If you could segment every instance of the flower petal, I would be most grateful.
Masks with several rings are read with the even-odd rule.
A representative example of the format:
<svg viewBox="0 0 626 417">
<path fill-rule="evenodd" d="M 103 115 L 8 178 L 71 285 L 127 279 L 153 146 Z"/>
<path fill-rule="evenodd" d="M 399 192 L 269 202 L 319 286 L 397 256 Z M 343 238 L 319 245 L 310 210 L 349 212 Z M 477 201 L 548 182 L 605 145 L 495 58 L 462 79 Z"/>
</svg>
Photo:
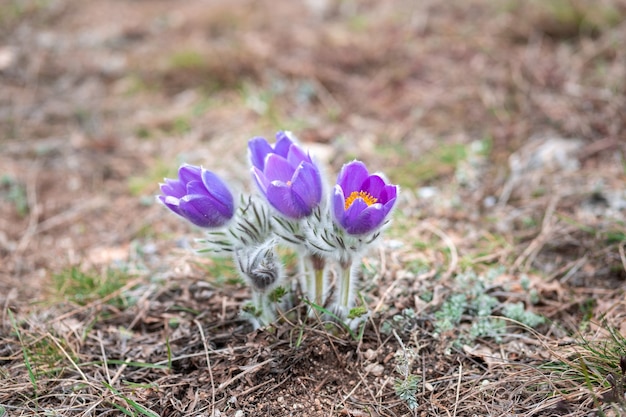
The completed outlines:
<svg viewBox="0 0 626 417">
<path fill-rule="evenodd" d="M 362 184 L 362 190 L 368 192 L 369 194 L 377 199 L 380 199 L 382 193 L 386 185 L 384 179 L 379 176 L 375 174 L 368 177 Z"/>
<path fill-rule="evenodd" d="M 269 153 L 273 153 L 273 148 L 269 144 L 265 138 L 261 137 L 255 137 L 250 139 L 248 143 L 248 147 L 250 152 L 250 160 L 253 166 L 263 171 L 265 164 L 265 159 Z"/>
<path fill-rule="evenodd" d="M 287 156 L 287 160 L 294 169 L 298 167 L 302 162 L 312 163 L 310 156 L 301 148 L 297 144 L 292 144 L 289 149 Z"/>
<path fill-rule="evenodd" d="M 383 206 L 383 210 L 385 211 L 385 215 L 388 215 L 389 213 L 393 208 L 396 202 L 396 197 L 393 198 L 388 200 Z"/>
<path fill-rule="evenodd" d="M 279 131 L 276 135 L 277 142 L 275 144 L 273 152 L 285 158 L 287 158 L 290 149 L 293 143 L 290 137 L 290 132 Z"/>
<path fill-rule="evenodd" d="M 184 184 L 179 180 L 165 179 L 165 183 L 160 184 L 160 188 L 162 193 L 166 196 L 172 196 L 178 198 L 183 197 L 186 193 L 186 188 Z"/>
<path fill-rule="evenodd" d="M 267 187 L 269 186 L 270 182 L 265 175 L 260 169 L 256 167 L 252 167 L 251 171 L 254 178 L 260 191 L 265 195 L 267 191 Z"/>
<path fill-rule="evenodd" d="M 297 218 L 300 218 L 308 216 L 311 214 L 313 209 L 317 204 L 311 205 L 306 201 L 298 194 L 294 192 L 293 187 L 290 187 L 290 192 L 293 205 L 297 212 L 298 213 Z"/>
<path fill-rule="evenodd" d="M 178 172 L 179 176 L 181 182 L 186 184 L 187 183 L 194 180 L 200 180 L 201 172 L 201 167 L 185 164 L 180 167 Z"/>
<path fill-rule="evenodd" d="M 270 154 L 266 159 L 266 163 L 265 168 L 263 171 L 268 180 L 272 181 L 278 181 L 286 183 L 289 181 L 291 181 L 294 174 L 295 169 L 288 163 L 286 159 L 276 154 Z"/>
<path fill-rule="evenodd" d="M 310 163 L 305 162 L 298 167 L 293 177 L 291 186 L 292 192 L 300 198 L 310 211 L 311 210 L 320 203 L 322 196 L 322 185 L 320 173 L 316 166 Z"/>
<path fill-rule="evenodd" d="M 223 215 L 230 217 L 234 214 L 234 200 L 232 194 L 224 182 L 213 172 L 203 169 L 202 172 L 202 181 L 209 195 L 211 195 L 214 199 L 222 204 L 224 208 L 222 212 Z"/>
<path fill-rule="evenodd" d="M 234 207 L 232 195 L 224 199 L 218 199 L 209 193 L 202 182 L 198 181 L 191 181 L 187 186 L 188 191 L 186 196 L 181 199 L 181 201 L 187 201 L 191 200 L 195 202 L 194 205 L 199 208 L 199 206 L 195 203 L 202 202 L 208 206 L 210 204 L 210 210 L 217 210 L 221 216 L 229 218 L 233 216 L 234 212 Z M 199 213 L 203 215 L 211 215 L 208 213 Z M 201 199 L 206 199 L 207 201 Z"/>
<path fill-rule="evenodd" d="M 373 231 L 380 227 L 387 214 L 380 204 L 375 204 L 368 207 L 359 214 L 357 220 L 350 226 L 352 226 L 351 230 L 347 230 L 349 234 L 358 235 L 365 234 Z"/>
<path fill-rule="evenodd" d="M 333 212 L 336 222 L 343 226 L 343 222 L 345 215 L 345 196 L 343 191 L 339 185 L 335 185 L 333 194 L 332 199 L 332 204 Z"/>
<path fill-rule="evenodd" d="M 353 230 L 357 226 L 356 223 L 358 220 L 360 213 L 365 210 L 368 206 L 366 202 L 360 197 L 355 199 L 347 210 L 345 210 L 344 216 L 342 224 L 348 233 L 353 233 L 349 230 Z"/>
<path fill-rule="evenodd" d="M 224 216 L 219 206 L 221 204 L 211 197 L 207 197 L 200 195 L 189 195 L 180 199 L 179 208 L 180 206 L 181 215 L 194 224 L 201 227 L 219 227 L 224 225 L 231 217 Z"/>
<path fill-rule="evenodd" d="M 395 200 L 397 196 L 397 188 L 399 188 L 395 185 L 386 185 L 384 189 L 381 193 L 378 202 L 382 204 L 385 204 L 391 200 Z"/>
<path fill-rule="evenodd" d="M 274 181 L 269 185 L 266 195 L 269 203 L 284 216 L 295 219 L 299 219 L 309 215 L 311 211 L 300 197 L 293 193 L 290 187 L 283 183 Z"/>
<path fill-rule="evenodd" d="M 360 191 L 363 183 L 368 177 L 369 173 L 364 163 L 360 161 L 355 160 L 343 166 L 339 175 L 337 182 L 342 188 L 344 192 L 344 195 L 348 195 L 354 191 Z"/>
<path fill-rule="evenodd" d="M 168 208 L 175 213 L 179 215 L 182 215 L 179 208 L 179 199 L 175 197 L 171 196 L 168 196 L 161 195 L 157 196 L 158 200 Z"/>
<path fill-rule="evenodd" d="M 209 197 L 209 195 L 203 183 L 199 180 L 195 180 L 188 182 L 186 185 L 186 195 L 199 195 L 203 197 Z"/>
</svg>

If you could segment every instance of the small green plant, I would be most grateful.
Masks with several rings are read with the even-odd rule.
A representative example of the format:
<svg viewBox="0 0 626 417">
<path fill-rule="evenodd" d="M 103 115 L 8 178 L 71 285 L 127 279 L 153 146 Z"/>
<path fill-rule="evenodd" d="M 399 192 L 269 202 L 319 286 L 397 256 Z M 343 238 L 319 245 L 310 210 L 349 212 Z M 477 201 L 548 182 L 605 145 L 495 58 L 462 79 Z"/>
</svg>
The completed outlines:
<svg viewBox="0 0 626 417">
<path fill-rule="evenodd" d="M 171 125 L 168 126 L 167 133 L 173 135 L 179 135 L 181 136 L 191 131 L 192 127 L 192 122 L 190 118 L 186 116 L 178 116 L 171 121 Z"/>
<path fill-rule="evenodd" d="M 124 415 L 136 417 L 135 416 L 158 417 L 159 415 L 155 412 L 138 403 L 134 400 L 126 396 L 109 384 L 105 382 L 103 382 L 104 387 L 111 391 L 116 397 L 118 397 L 124 401 L 130 409 L 124 407 L 120 405 L 115 403 L 110 404 L 117 409 Z"/>
<path fill-rule="evenodd" d="M 399 314 L 394 315 L 390 320 L 386 320 L 381 323 L 380 330 L 383 334 L 389 335 L 396 331 L 403 335 L 412 333 L 418 326 L 420 319 L 419 317 L 412 308 L 406 308 Z"/>
<path fill-rule="evenodd" d="M 25 366 L 28 373 L 29 380 L 33 388 L 33 391 L 35 395 L 35 399 L 37 398 L 38 388 L 38 384 L 37 379 L 33 365 L 31 360 L 30 353 L 25 344 L 21 333 L 18 325 L 11 311 L 8 311 L 11 323 L 20 343 L 22 351 Z"/>
<path fill-rule="evenodd" d="M 358 306 L 351 309 L 350 309 L 348 314 L 347 317 L 349 319 L 356 319 L 361 317 L 367 314 L 368 310 L 365 306 Z"/>
<path fill-rule="evenodd" d="M 141 196 L 150 193 L 150 194 L 154 192 L 154 183 L 162 180 L 171 174 L 171 170 L 163 162 L 159 160 L 147 171 L 140 175 L 133 176 L 128 178 L 128 188 L 132 195 L 137 196 Z"/>
<path fill-rule="evenodd" d="M 214 256 L 208 262 L 197 265 L 200 266 L 207 272 L 206 280 L 218 286 L 233 285 L 240 285 L 245 284 L 245 281 L 238 275 L 234 269 L 234 264 L 233 259 L 226 257 L 222 257 Z M 201 249 L 199 252 L 203 252 Z"/>
<path fill-rule="evenodd" d="M 401 376 L 394 379 L 394 390 L 399 399 L 405 402 L 410 410 L 415 410 L 419 404 L 416 397 L 419 384 L 421 380 L 420 376 L 412 373 L 412 365 L 419 355 L 417 349 L 413 348 L 407 348 L 394 330 L 394 335 L 398 341 L 401 347 L 401 351 L 398 351 L 395 356 L 396 366 L 395 370 Z"/>
<path fill-rule="evenodd" d="M 609 333 L 609 338 L 602 340 L 581 338 L 579 345 L 582 349 L 579 356 L 579 360 L 570 363 L 585 379 L 590 380 L 594 386 L 606 386 L 610 384 L 606 380 L 607 375 L 617 372 L 621 364 L 621 360 L 622 356 L 626 355 L 626 338 L 618 330 L 605 322 L 601 325 Z"/>
<path fill-rule="evenodd" d="M 190 50 L 182 50 L 174 53 L 169 59 L 169 67 L 172 69 L 202 69 L 207 67 L 207 62 L 204 55 L 198 51 Z"/>
<path fill-rule="evenodd" d="M 396 378 L 394 381 L 394 389 L 397 396 L 402 400 L 406 402 L 408 407 L 412 410 L 416 409 L 419 405 L 416 398 L 416 394 L 419 382 L 421 380 L 419 376 L 413 374 L 409 374 L 402 378 Z"/>
<path fill-rule="evenodd" d="M 391 163 L 392 168 L 390 168 L 388 173 L 391 178 L 397 178 L 400 185 L 408 188 L 412 188 L 445 175 L 453 174 L 456 171 L 458 163 L 467 157 L 467 152 L 466 145 L 462 144 L 446 144 L 434 149 L 427 153 L 421 155 L 418 162 L 411 158 L 406 159 L 406 154 L 407 150 L 401 145 L 387 145 L 381 146 L 378 150 L 381 156 L 387 158 Z"/>
<path fill-rule="evenodd" d="M 284 287 L 282 286 L 278 286 L 269 294 L 269 298 L 270 302 L 276 303 L 280 303 L 284 297 L 288 294 L 288 290 Z"/>
<path fill-rule="evenodd" d="M 86 272 L 82 271 L 79 267 L 75 266 L 53 275 L 53 283 L 57 294 L 72 302 L 83 305 L 95 300 L 99 300 L 114 293 L 123 287 L 128 281 L 128 275 L 124 270 L 110 269 L 102 273 L 94 272 L 96 271 Z M 128 300 L 120 295 L 109 300 L 109 303 L 120 307 L 128 304 Z"/>
<path fill-rule="evenodd" d="M 26 16 L 38 14 L 50 7 L 49 1 L 41 0 L 10 0 L 0 3 L 0 29 L 8 28 L 18 22 Z"/>
<path fill-rule="evenodd" d="M 463 294 L 454 294 L 442 305 L 440 310 L 435 313 L 435 332 L 439 334 L 454 329 L 460 322 L 465 311 L 468 307 L 467 297 Z"/>
<path fill-rule="evenodd" d="M 534 288 L 531 287 L 531 281 L 530 279 L 527 275 L 523 274 L 520 279 L 520 284 L 523 290 L 528 293 L 529 298 L 529 302 L 534 305 L 535 303 L 536 305 L 539 301 L 539 295 L 538 291 Z"/>
<path fill-rule="evenodd" d="M 545 317 L 536 314 L 532 312 L 526 310 L 523 303 L 519 302 L 520 303 L 508 304 L 503 307 L 503 315 L 506 317 L 519 322 L 527 326 L 534 328 L 546 322 Z"/>
<path fill-rule="evenodd" d="M 606 411 L 611 410 L 612 415 L 626 415 L 626 399 L 624 395 L 624 388 L 626 384 L 626 338 L 619 330 L 604 322 L 599 326 L 607 332 L 608 337 L 601 337 L 596 333 L 592 339 L 581 336 L 575 344 L 565 348 L 566 352 L 554 352 L 559 359 L 548 363 L 540 368 L 545 375 L 561 375 L 560 393 L 564 395 L 574 395 L 586 389 L 593 397 L 595 403 L 598 408 L 598 415 L 604 416 Z"/>
<path fill-rule="evenodd" d="M 343 320 L 336 314 L 325 308 L 306 299 L 302 301 L 322 316 L 329 318 L 335 323 L 336 323 L 348 333 L 353 340 L 358 341 L 362 339 L 365 329 L 366 324 L 367 308 L 359 306 L 351 308 L 345 320 Z M 329 331 L 332 327 L 328 327 Z M 358 332 L 354 331 L 358 329 Z"/>
<path fill-rule="evenodd" d="M 455 343 L 469 343 L 480 337 L 489 337 L 498 341 L 506 331 L 505 320 L 497 315 L 498 314 L 527 326 L 533 328 L 545 323 L 545 318 L 527 310 L 523 303 L 503 304 L 495 297 L 489 294 L 488 285 L 501 271 L 496 268 L 490 270 L 482 277 L 471 271 L 457 275 L 455 281 L 457 291 L 448 297 L 448 298 L 434 314 L 434 319 L 435 334 L 439 335 L 457 328 L 464 322 L 469 324 L 468 331 L 460 334 Z"/>
<path fill-rule="evenodd" d="M 28 200 L 25 187 L 14 178 L 5 174 L 0 179 L 0 197 L 13 204 L 17 213 L 21 218 L 28 214 L 29 210 Z"/>
<path fill-rule="evenodd" d="M 620 358 L 619 367 L 620 365 L 621 375 L 617 376 L 611 373 L 607 376 L 607 380 L 611 386 L 611 391 L 610 391 L 604 395 L 603 400 L 606 402 L 612 402 L 617 403 L 621 407 L 622 411 L 626 411 L 626 397 L 624 396 L 626 384 L 626 355 L 622 355 Z"/>
</svg>

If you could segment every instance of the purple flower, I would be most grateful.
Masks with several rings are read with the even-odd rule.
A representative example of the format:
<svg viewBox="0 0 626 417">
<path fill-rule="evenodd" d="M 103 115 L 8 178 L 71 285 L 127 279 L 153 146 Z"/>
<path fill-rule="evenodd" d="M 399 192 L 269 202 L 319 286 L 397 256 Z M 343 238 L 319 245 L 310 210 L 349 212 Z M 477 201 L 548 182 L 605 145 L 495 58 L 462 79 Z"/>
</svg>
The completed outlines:
<svg viewBox="0 0 626 417">
<path fill-rule="evenodd" d="M 320 171 L 309 155 L 291 140 L 288 132 L 278 132 L 276 136 L 277 140 L 273 148 L 263 137 L 252 138 L 249 142 L 250 158 L 252 165 L 252 174 L 260 190 L 274 208 L 287 218 L 299 219 L 310 215 L 315 207 L 319 205 L 322 197 L 322 185 Z"/>
<path fill-rule="evenodd" d="M 370 175 L 364 163 L 355 160 L 343 166 L 335 186 L 332 204 L 334 216 L 337 223 L 350 235 L 362 235 L 372 232 L 381 226 L 396 202 L 398 186 L 387 184 L 383 178 L 376 174 Z"/>
<path fill-rule="evenodd" d="M 234 216 L 234 204 L 233 197 L 226 185 L 216 174 L 203 168 L 186 164 L 179 167 L 179 180 L 165 179 L 165 183 L 160 184 L 162 195 L 156 196 L 164 205 L 174 212 L 197 226 L 209 228 L 216 228 L 224 225 Z"/>
</svg>

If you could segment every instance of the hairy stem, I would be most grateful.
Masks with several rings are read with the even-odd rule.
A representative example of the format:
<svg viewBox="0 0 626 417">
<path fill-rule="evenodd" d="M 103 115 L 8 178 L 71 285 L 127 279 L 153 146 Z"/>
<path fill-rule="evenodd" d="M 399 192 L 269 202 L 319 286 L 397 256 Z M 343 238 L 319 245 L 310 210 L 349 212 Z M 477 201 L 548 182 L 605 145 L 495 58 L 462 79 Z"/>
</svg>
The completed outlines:
<svg viewBox="0 0 626 417">
<path fill-rule="evenodd" d="M 358 278 L 358 268 L 360 264 L 358 258 L 340 263 L 341 271 L 340 278 L 338 284 L 338 294 L 337 303 L 338 311 L 342 312 L 342 314 L 347 314 L 354 305 L 354 289 L 355 283 Z"/>
<path fill-rule="evenodd" d="M 270 301 L 267 292 L 256 291 L 252 290 L 252 299 L 254 308 L 258 315 L 257 319 L 258 323 L 261 327 L 266 326 L 270 324 L 276 319 L 275 309 Z"/>
</svg>

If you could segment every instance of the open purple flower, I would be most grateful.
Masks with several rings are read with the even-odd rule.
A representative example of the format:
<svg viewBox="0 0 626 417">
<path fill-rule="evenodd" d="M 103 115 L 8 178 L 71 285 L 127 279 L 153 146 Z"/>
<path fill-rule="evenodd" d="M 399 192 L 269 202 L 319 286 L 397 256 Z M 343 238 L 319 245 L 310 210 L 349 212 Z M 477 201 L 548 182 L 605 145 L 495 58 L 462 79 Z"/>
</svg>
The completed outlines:
<svg viewBox="0 0 626 417">
<path fill-rule="evenodd" d="M 179 180 L 165 179 L 165 183 L 160 184 L 162 194 L 156 197 L 170 210 L 198 226 L 208 228 L 222 227 L 234 216 L 234 204 L 233 197 L 226 185 L 216 174 L 203 168 L 186 164 L 179 167 Z"/>
<path fill-rule="evenodd" d="M 252 165 L 252 174 L 260 190 L 274 208 L 287 218 L 299 219 L 310 215 L 315 207 L 320 204 L 322 196 L 322 185 L 321 176 L 318 168 L 307 153 L 291 140 L 288 132 L 280 132 L 276 134 L 277 142 L 273 147 L 262 137 L 252 138 L 249 142 L 250 158 Z"/>
<path fill-rule="evenodd" d="M 334 216 L 337 223 L 350 235 L 363 235 L 374 231 L 381 226 L 396 202 L 398 186 L 387 184 L 383 178 L 376 174 L 370 175 L 364 163 L 356 160 L 343 166 L 335 186 L 332 204 Z"/>
</svg>

